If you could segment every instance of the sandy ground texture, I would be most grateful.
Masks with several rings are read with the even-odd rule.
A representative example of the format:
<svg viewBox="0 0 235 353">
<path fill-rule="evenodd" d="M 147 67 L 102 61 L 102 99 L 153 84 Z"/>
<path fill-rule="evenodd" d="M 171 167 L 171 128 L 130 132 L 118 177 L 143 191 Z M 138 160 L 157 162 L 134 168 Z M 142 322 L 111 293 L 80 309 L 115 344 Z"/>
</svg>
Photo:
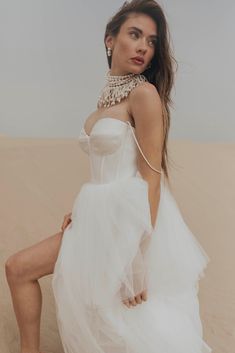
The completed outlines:
<svg viewBox="0 0 235 353">
<path fill-rule="evenodd" d="M 72 204 L 81 186 L 89 177 L 89 164 L 87 156 L 80 148 L 77 139 L 56 139 L 12 138 L 0 135 L 0 163 L 1 167 L 0 180 L 0 258 L 1 262 L 0 283 L 1 288 L 0 303 L 0 353 L 18 353 L 19 335 L 9 292 L 5 277 L 4 264 L 9 255 L 23 248 L 31 245 L 59 231 L 65 214 L 71 211 Z M 205 340 L 213 349 L 213 353 L 232 353 L 235 349 L 235 287 L 234 276 L 235 260 L 234 256 L 235 244 L 234 232 L 235 176 L 235 144 L 199 143 L 188 141 L 170 140 L 169 144 L 170 172 L 172 191 L 185 220 L 208 254 L 211 259 L 204 277 L 200 282 L 199 300 Z M 51 285 L 51 275 L 39 279 L 43 297 L 41 325 L 41 349 L 47 353 L 63 353 L 56 322 L 54 302 Z"/>
</svg>

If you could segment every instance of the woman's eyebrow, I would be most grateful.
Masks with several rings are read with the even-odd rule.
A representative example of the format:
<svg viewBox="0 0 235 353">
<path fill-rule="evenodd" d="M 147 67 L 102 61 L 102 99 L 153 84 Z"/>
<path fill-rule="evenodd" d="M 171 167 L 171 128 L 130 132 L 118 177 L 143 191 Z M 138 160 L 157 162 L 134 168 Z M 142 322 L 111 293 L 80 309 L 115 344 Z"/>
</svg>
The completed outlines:
<svg viewBox="0 0 235 353">
<path fill-rule="evenodd" d="M 143 31 L 140 29 L 134 26 L 130 27 L 127 28 L 129 29 L 134 29 L 138 31 L 139 33 L 143 34 Z M 151 37 L 157 38 L 157 35 L 155 34 L 148 36 Z"/>
</svg>

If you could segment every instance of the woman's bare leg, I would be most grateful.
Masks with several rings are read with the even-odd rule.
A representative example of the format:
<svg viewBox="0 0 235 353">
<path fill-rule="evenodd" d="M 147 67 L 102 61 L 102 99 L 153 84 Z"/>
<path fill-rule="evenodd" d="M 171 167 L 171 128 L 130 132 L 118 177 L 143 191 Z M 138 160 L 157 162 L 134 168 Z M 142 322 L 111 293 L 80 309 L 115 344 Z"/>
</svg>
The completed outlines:
<svg viewBox="0 0 235 353">
<path fill-rule="evenodd" d="M 63 232 L 59 232 L 51 236 L 28 248 L 24 249 L 9 257 L 5 265 L 7 279 L 11 293 L 13 305 L 20 333 L 21 347 L 21 353 L 39 353 L 40 339 L 40 325 L 42 298 L 41 291 L 38 281 L 38 279 L 46 275 L 53 273 L 55 263 L 57 258 L 61 243 Z"/>
</svg>

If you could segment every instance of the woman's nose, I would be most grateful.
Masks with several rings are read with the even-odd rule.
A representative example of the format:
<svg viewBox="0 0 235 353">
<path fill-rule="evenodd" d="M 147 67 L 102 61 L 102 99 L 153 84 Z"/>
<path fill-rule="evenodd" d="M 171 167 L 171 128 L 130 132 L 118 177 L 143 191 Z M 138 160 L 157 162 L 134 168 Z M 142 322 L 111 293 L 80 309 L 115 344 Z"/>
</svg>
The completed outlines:
<svg viewBox="0 0 235 353">
<path fill-rule="evenodd" d="M 138 48 L 137 52 L 141 52 L 143 56 L 146 52 L 147 50 L 147 48 L 145 48 L 142 46 Z"/>
<path fill-rule="evenodd" d="M 146 39 L 142 39 L 139 44 L 138 47 L 138 51 L 142 51 L 144 54 L 147 50 L 147 44 L 145 40 Z"/>
</svg>

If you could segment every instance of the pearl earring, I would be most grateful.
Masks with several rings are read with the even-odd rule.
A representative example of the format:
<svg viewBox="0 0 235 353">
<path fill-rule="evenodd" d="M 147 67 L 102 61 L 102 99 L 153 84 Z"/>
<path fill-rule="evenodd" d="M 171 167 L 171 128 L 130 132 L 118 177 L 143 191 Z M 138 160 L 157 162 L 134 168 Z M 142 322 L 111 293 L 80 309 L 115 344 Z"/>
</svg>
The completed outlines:
<svg viewBox="0 0 235 353">
<path fill-rule="evenodd" d="M 112 49 L 108 47 L 107 50 L 107 54 L 110 58 L 112 51 Z"/>
</svg>

